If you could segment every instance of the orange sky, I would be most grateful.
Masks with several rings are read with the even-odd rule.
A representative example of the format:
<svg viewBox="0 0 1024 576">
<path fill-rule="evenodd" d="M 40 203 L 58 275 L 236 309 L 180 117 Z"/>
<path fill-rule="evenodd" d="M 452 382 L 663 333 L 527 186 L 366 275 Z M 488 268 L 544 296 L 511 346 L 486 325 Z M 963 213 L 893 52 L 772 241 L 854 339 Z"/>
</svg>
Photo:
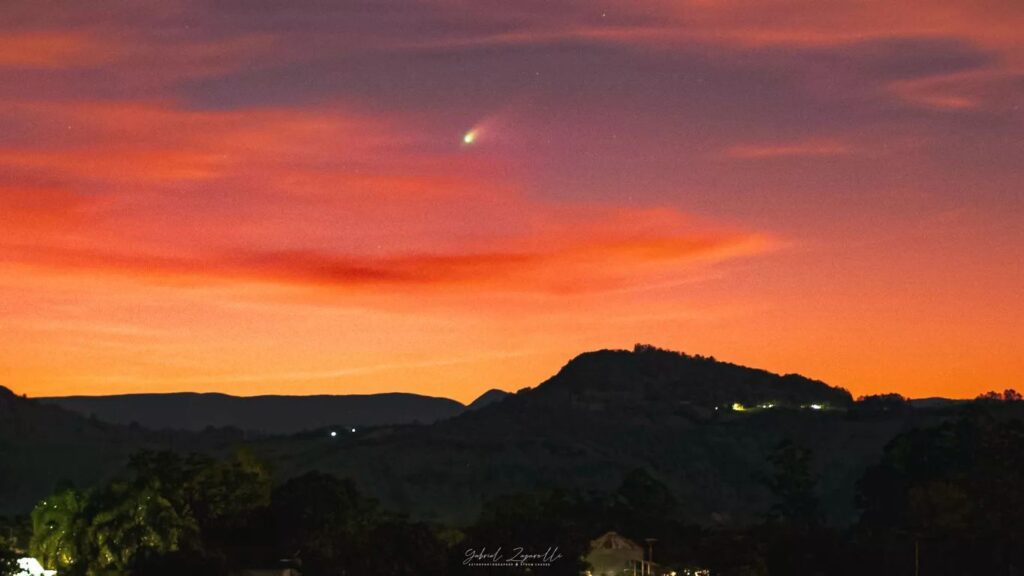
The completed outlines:
<svg viewBox="0 0 1024 576">
<path fill-rule="evenodd" d="M 527 3 L 441 0 L 388 4 L 283 2 L 254 6 L 174 0 L 167 2 L 3 3 L 0 22 L 0 384 L 31 396 L 191 390 L 251 394 L 414 392 L 468 401 L 489 388 L 516 389 L 537 384 L 580 351 L 644 342 L 782 372 L 799 372 L 860 393 L 963 396 L 1024 385 L 1024 274 L 1020 255 L 1024 246 L 1024 9 L 1017 1 L 664 1 Z"/>
</svg>

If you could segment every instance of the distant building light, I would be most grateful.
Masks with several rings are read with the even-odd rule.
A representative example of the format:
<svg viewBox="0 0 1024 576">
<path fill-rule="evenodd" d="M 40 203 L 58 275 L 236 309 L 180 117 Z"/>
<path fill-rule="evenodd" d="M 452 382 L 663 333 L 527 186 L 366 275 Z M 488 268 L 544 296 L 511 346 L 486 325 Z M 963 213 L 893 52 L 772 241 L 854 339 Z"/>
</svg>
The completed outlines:
<svg viewBox="0 0 1024 576">
<path fill-rule="evenodd" d="M 823 407 L 823 405 L 819 404 L 811 404 L 810 407 L 811 409 L 816 410 L 821 410 Z"/>
<path fill-rule="evenodd" d="M 337 432 L 335 431 L 331 431 L 330 434 L 331 437 L 335 437 L 337 436 Z"/>
<path fill-rule="evenodd" d="M 746 409 L 742 404 L 738 403 L 733 403 L 732 406 L 732 410 L 743 412 L 741 411 L 746 411 Z"/>
<path fill-rule="evenodd" d="M 354 433 L 356 433 L 357 429 L 355 428 L 351 428 L 351 432 Z"/>
</svg>

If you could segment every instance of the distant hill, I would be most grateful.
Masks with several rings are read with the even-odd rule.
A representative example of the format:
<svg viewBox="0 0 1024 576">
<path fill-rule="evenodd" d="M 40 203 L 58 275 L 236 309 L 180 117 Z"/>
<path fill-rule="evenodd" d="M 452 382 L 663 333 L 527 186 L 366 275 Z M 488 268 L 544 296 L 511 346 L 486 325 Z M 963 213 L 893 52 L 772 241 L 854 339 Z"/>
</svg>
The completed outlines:
<svg viewBox="0 0 1024 576">
<path fill-rule="evenodd" d="M 208 427 L 232 427 L 247 431 L 271 434 L 289 434 L 331 425 L 341 425 L 358 427 L 416 423 L 428 424 L 460 413 L 467 407 L 451 399 L 400 393 L 360 395 L 271 396 L 241 397 L 212 393 L 169 393 L 165 394 L 134 394 L 103 396 L 77 396 L 37 398 L 43 403 L 56 405 L 80 414 L 119 424 L 136 424 L 151 429 L 203 430 Z"/>
<path fill-rule="evenodd" d="M 26 511 L 62 479 L 86 487 L 118 471 L 133 451 L 162 448 L 221 455 L 245 446 L 269 464 L 280 481 L 313 469 L 348 477 L 389 508 L 420 518 L 459 524 L 474 520 L 483 500 L 510 493 L 552 489 L 611 490 L 631 471 L 642 467 L 672 490 L 687 520 L 707 524 L 738 524 L 756 519 L 771 503 L 761 479 L 769 472 L 766 458 L 783 438 L 812 450 L 826 512 L 832 521 L 843 522 L 852 518 L 855 485 L 867 465 L 876 462 L 887 442 L 904 430 L 934 424 L 981 405 L 934 402 L 898 410 L 875 410 L 853 403 L 847 391 L 799 375 L 780 375 L 710 359 L 640 345 L 634 350 L 605 350 L 579 355 L 543 384 L 511 394 L 485 392 L 469 409 L 454 401 L 405 395 L 385 395 L 395 410 L 375 412 L 376 421 L 368 419 L 374 397 L 331 405 L 333 397 L 240 399 L 219 395 L 148 395 L 150 426 L 174 427 L 228 425 L 271 432 L 296 426 L 279 422 L 297 417 L 308 431 L 289 435 L 252 434 L 229 428 L 194 431 L 151 431 L 144 427 L 102 422 L 104 417 L 123 422 L 146 420 L 123 409 L 77 407 L 96 418 L 0 390 L 0 514 Z M 261 406 L 251 420 L 216 420 L 218 406 L 226 406 L 230 416 L 236 401 Z M 335 425 L 350 425 L 358 431 L 331 436 Z M 94 399 L 63 399 L 59 402 L 87 402 Z"/>
<path fill-rule="evenodd" d="M 712 357 L 693 356 L 639 344 L 634 351 L 605 350 L 583 354 L 572 360 L 556 375 L 539 386 L 530 398 L 535 401 L 566 404 L 591 411 L 614 410 L 637 405 L 652 409 L 687 406 L 709 409 L 767 405 L 796 408 L 813 405 L 841 408 L 853 403 L 849 391 L 795 374 L 779 375 L 761 370 L 718 361 Z"/>
<path fill-rule="evenodd" d="M 502 400 L 512 395 L 505 391 L 495 389 L 491 389 L 479 396 L 467 406 L 467 410 L 475 410 Z"/>
<path fill-rule="evenodd" d="M 609 490 L 631 470 L 642 467 L 671 488 L 692 520 L 704 523 L 742 522 L 755 518 L 769 505 L 767 492 L 758 478 L 767 473 L 766 455 L 785 437 L 813 449 L 823 477 L 822 487 L 831 517 L 841 520 L 851 516 L 855 481 L 893 436 L 905 429 L 944 415 L 919 410 L 862 419 L 845 410 L 853 401 L 847 391 L 796 375 L 783 376 L 719 361 L 642 346 L 633 351 L 609 350 L 581 354 L 540 386 L 521 391 L 502 400 L 427 427 L 383 427 L 336 439 L 322 433 L 270 439 L 256 443 L 257 452 L 290 474 L 316 469 L 353 477 L 366 490 L 391 507 L 422 518 L 464 523 L 474 518 L 483 499 L 507 493 L 550 488 Z"/>
<path fill-rule="evenodd" d="M 200 452 L 218 452 L 239 445 L 243 439 L 241 433 L 223 430 L 206 433 L 156 432 L 140 428 L 107 423 L 16 395 L 0 385 L 0 515 L 28 511 L 38 500 L 51 492 L 58 483 L 69 482 L 78 486 L 88 486 L 108 477 L 124 466 L 130 455 L 144 449 L 173 449 Z"/>
<path fill-rule="evenodd" d="M 961 404 L 969 403 L 969 400 L 944 398 L 940 397 L 929 397 L 927 398 L 923 398 L 909 399 L 908 401 L 913 407 L 920 408 L 933 408 L 948 407 Z"/>
</svg>

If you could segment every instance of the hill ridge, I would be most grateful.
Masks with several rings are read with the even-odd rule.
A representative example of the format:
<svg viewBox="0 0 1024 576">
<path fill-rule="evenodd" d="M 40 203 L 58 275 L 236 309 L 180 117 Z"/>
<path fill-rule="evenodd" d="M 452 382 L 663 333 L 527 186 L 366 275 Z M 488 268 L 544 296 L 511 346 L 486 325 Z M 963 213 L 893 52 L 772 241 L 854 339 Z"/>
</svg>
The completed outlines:
<svg viewBox="0 0 1024 576">
<path fill-rule="evenodd" d="M 235 396 L 221 393 L 176 392 L 172 393 L 148 393 L 95 396 L 86 395 L 36 398 L 43 404 L 59 406 L 85 416 L 92 415 L 101 420 L 119 424 L 136 424 L 153 429 L 201 430 L 210 427 L 232 427 L 242 430 L 272 434 L 290 434 L 331 425 L 366 426 L 420 423 L 427 424 L 457 415 L 465 410 L 465 405 L 451 399 L 400 392 L 374 394 L 289 396 L 284 395 Z"/>
<path fill-rule="evenodd" d="M 573 358 L 554 375 L 535 388 L 540 393 L 554 396 L 567 392 L 578 397 L 609 395 L 645 394 L 671 398 L 710 408 L 740 404 L 782 403 L 796 406 L 819 402 L 842 407 L 852 402 L 852 396 L 847 390 L 796 373 L 778 374 L 766 370 L 718 360 L 712 356 L 693 355 L 638 343 L 633 350 L 619 349 L 604 349 L 582 353 Z"/>
</svg>

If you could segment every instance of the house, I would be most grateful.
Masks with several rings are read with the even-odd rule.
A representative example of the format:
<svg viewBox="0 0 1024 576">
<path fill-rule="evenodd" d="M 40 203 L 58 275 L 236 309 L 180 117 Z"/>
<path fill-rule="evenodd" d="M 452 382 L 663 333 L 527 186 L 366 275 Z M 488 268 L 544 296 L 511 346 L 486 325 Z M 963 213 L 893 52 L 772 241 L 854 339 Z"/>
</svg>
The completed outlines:
<svg viewBox="0 0 1024 576">
<path fill-rule="evenodd" d="M 619 576 L 635 574 L 640 574 L 644 563 L 644 550 L 641 545 L 614 532 L 608 532 L 590 542 L 590 550 L 584 560 L 592 567 L 588 573 L 592 576 Z"/>
</svg>

